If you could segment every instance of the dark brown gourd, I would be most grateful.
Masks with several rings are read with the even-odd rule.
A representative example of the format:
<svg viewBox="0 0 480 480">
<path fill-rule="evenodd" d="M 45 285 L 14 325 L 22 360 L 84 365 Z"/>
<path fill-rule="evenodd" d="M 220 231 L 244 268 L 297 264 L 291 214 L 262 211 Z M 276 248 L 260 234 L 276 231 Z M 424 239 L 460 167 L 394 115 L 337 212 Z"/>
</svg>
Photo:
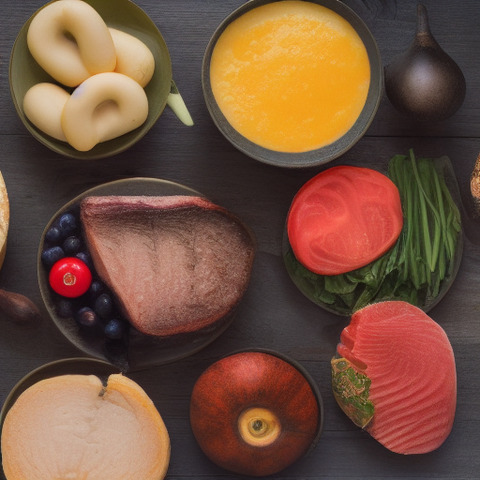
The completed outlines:
<svg viewBox="0 0 480 480">
<path fill-rule="evenodd" d="M 464 76 L 460 68 L 455 62 L 440 46 L 431 33 L 428 20 L 427 11 L 424 5 L 419 4 L 417 8 L 417 30 L 414 40 L 407 50 L 395 58 L 385 69 L 385 88 L 387 96 L 396 109 L 402 113 L 419 121 L 440 121 L 453 115 L 460 107 L 464 101 L 466 90 L 466 84 Z"/>
</svg>

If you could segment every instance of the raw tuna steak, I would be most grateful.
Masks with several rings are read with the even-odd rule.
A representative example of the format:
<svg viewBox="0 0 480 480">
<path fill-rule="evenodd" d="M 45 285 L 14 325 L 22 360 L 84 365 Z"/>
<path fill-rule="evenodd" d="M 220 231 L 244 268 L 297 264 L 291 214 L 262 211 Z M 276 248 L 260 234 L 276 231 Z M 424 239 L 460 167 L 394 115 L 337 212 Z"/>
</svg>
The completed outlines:
<svg viewBox="0 0 480 480">
<path fill-rule="evenodd" d="M 232 311 L 237 306 L 248 285 L 254 256 L 254 241 L 251 234 L 238 219 L 224 209 L 200 197 L 181 196 L 150 197 L 146 196 L 91 196 L 81 202 L 81 217 L 85 238 L 97 272 L 104 282 L 113 290 L 124 314 L 134 327 L 145 334 L 162 337 L 196 331 L 214 324 Z"/>
<path fill-rule="evenodd" d="M 402 301 L 386 301 L 368 306 L 353 314 L 350 323 L 341 333 L 341 342 L 337 347 L 337 356 L 332 359 L 332 382 L 334 395 L 340 406 L 355 423 L 370 433 L 374 438 L 391 451 L 402 454 L 419 454 L 433 451 L 443 443 L 452 429 L 456 406 L 456 371 L 453 351 L 445 331 L 421 309 Z"/>
</svg>

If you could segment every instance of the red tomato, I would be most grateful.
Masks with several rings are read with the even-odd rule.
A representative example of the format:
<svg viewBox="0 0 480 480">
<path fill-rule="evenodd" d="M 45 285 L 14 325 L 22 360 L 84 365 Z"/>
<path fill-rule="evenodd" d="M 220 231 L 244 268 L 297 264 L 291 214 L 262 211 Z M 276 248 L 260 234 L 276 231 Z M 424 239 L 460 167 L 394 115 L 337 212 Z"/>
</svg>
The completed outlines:
<svg viewBox="0 0 480 480">
<path fill-rule="evenodd" d="M 348 272 L 364 266 L 380 257 L 392 247 L 398 238 L 403 226 L 403 218 L 401 202 L 397 187 L 388 177 L 377 171 L 368 168 L 348 166 L 340 166 L 327 169 L 314 177 L 305 184 L 294 197 L 287 219 L 287 232 L 289 241 L 296 259 L 312 272 L 323 275 L 335 275 Z"/>
<path fill-rule="evenodd" d="M 90 270 L 84 262 L 77 258 L 71 257 L 67 257 L 57 261 L 50 270 L 49 279 L 50 285 L 55 292 L 65 297 L 74 298 L 83 295 L 88 289 L 92 281 L 92 275 Z"/>
</svg>

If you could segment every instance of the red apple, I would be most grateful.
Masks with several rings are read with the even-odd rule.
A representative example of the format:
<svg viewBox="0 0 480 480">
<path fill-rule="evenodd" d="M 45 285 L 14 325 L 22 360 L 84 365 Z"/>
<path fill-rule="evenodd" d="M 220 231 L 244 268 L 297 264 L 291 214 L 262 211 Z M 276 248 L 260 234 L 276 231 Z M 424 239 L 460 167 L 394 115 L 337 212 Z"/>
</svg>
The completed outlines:
<svg viewBox="0 0 480 480">
<path fill-rule="evenodd" d="M 323 415 L 321 397 L 309 375 L 298 365 L 282 356 L 267 351 L 247 351 L 228 356 L 214 363 L 197 380 L 192 393 L 190 408 L 190 420 L 194 435 L 201 449 L 215 464 L 238 474 L 257 476 L 271 475 L 287 467 L 305 454 L 316 445 L 321 430 Z"/>
</svg>

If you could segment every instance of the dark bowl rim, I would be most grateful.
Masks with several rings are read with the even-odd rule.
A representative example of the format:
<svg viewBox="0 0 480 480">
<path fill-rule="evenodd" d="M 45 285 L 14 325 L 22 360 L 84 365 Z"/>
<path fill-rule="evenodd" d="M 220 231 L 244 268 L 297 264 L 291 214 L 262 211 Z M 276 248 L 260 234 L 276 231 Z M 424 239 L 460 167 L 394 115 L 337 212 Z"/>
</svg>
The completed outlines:
<svg viewBox="0 0 480 480">
<path fill-rule="evenodd" d="M 313 167 L 323 165 L 343 155 L 361 139 L 370 126 L 378 110 L 384 92 L 384 71 L 379 48 L 375 39 L 367 25 L 354 10 L 339 0 L 300 0 L 309 3 L 314 3 L 329 8 L 349 22 L 358 34 L 365 46 L 370 63 L 371 79 L 367 98 L 363 109 L 353 126 L 340 138 L 334 142 L 321 148 L 304 152 L 296 153 L 279 152 L 262 147 L 252 142 L 240 134 L 230 125 L 218 106 L 214 98 L 211 86 L 209 73 L 211 56 L 217 40 L 230 23 L 254 8 L 285 0 L 249 0 L 224 18 L 212 35 L 205 49 L 202 64 L 201 75 L 203 95 L 207 108 L 214 123 L 226 139 L 239 150 L 248 156 L 263 163 L 279 167 L 292 168 L 298 168 Z"/>
</svg>

